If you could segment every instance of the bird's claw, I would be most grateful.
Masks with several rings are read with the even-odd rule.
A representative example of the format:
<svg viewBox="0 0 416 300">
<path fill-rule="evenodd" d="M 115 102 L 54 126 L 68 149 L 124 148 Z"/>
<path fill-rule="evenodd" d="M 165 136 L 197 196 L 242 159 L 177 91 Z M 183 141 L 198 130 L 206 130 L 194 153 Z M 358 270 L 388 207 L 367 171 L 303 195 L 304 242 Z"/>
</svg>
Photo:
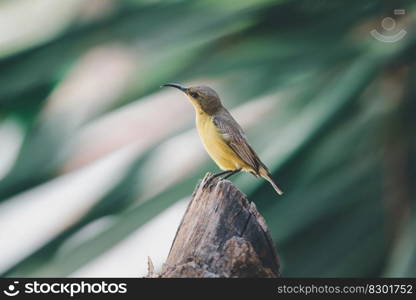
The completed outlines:
<svg viewBox="0 0 416 300">
<path fill-rule="evenodd" d="M 207 179 L 204 183 L 202 187 L 203 189 L 207 188 L 212 181 L 214 177 L 212 174 L 211 176 L 207 178 Z"/>
</svg>

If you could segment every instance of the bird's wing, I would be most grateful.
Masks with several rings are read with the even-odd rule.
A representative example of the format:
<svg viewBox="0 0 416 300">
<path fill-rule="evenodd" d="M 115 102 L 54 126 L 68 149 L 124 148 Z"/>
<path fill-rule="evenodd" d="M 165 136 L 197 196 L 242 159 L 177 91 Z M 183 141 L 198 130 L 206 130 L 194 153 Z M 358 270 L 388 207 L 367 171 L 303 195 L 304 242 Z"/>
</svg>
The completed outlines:
<svg viewBox="0 0 416 300">
<path fill-rule="evenodd" d="M 254 151 L 250 146 L 247 141 L 244 133 L 242 129 L 239 125 L 234 119 L 228 111 L 224 110 L 217 114 L 213 117 L 213 121 L 215 125 L 218 129 L 222 136 L 224 140 L 237 155 L 257 173 L 259 172 L 259 168 L 260 166 L 264 167 L 264 164 L 260 160 Z"/>
</svg>

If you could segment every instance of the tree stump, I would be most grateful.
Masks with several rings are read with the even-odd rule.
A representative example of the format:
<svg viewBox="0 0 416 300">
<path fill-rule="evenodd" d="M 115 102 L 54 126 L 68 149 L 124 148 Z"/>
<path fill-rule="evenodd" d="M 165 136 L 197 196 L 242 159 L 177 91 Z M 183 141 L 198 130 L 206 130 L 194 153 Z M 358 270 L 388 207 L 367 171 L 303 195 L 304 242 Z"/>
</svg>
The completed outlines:
<svg viewBox="0 0 416 300">
<path fill-rule="evenodd" d="M 196 278 L 219 277 L 279 277 L 279 261 L 269 232 L 264 219 L 258 212 L 254 203 L 249 203 L 246 196 L 233 185 L 230 181 L 214 178 L 209 172 L 197 187 L 193 194 L 184 216 L 178 229 L 166 261 L 162 268 L 161 274 L 155 277 L 173 278 L 177 277 Z"/>
</svg>

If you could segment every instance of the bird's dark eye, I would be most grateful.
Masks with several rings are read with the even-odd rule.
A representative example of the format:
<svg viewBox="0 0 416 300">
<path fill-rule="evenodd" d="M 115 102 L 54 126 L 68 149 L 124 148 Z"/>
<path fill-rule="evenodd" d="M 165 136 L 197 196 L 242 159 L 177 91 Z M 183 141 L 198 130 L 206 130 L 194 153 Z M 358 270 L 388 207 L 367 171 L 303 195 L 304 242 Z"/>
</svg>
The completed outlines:
<svg viewBox="0 0 416 300">
<path fill-rule="evenodd" d="M 190 97 L 197 98 L 198 96 L 198 94 L 194 92 L 190 94 L 192 96 Z"/>
</svg>

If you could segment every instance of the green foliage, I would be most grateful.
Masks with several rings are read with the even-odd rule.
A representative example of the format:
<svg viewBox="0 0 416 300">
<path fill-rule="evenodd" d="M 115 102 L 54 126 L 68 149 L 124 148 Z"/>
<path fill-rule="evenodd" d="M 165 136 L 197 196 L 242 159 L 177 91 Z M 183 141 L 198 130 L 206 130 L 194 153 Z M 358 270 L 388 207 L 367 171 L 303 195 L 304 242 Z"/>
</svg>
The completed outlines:
<svg viewBox="0 0 416 300">
<path fill-rule="evenodd" d="M 286 194 L 278 199 L 268 184 L 241 174 L 233 180 L 256 204 L 268 223 L 282 260 L 283 276 L 416 276 L 415 206 L 414 187 L 416 154 L 414 128 L 416 61 L 416 40 L 415 36 L 416 6 L 412 1 L 378 1 L 314 1 L 310 0 L 252 1 L 112 1 L 106 13 L 83 21 L 75 17 L 64 29 L 44 40 L 33 41 L 22 48 L 0 51 L 0 122 L 15 120 L 22 127 L 24 139 L 14 164 L 0 183 L 0 203 L 7 203 L 23 193 L 31 193 L 35 188 L 67 175 L 64 170 L 73 154 L 72 140 L 90 125 L 157 94 L 159 86 L 166 82 L 213 82 L 227 106 L 253 105 L 262 97 L 272 98 L 272 109 L 247 129 L 252 146 L 260 153 Z M 59 226 L 60 232 L 7 270 L 3 270 L 4 276 L 67 276 L 120 242 L 174 203 L 191 194 L 199 178 L 207 171 L 216 171 L 214 164 L 202 164 L 167 187 L 149 196 L 143 179 L 156 152 L 194 125 L 190 123 L 170 132 L 147 146 L 95 204 L 68 224 Z M 72 121 L 81 113 L 77 111 L 45 117 L 45 110 L 58 89 L 74 76 L 73 72 L 94 48 L 119 47 L 128 54 L 131 71 L 122 88 L 115 93 L 111 103 L 85 115 L 74 125 Z M 406 8 L 406 38 L 390 45 L 373 39 L 368 32 L 395 8 Z M 70 251 L 62 250 L 65 243 L 89 224 L 108 216 L 115 219 L 108 228 L 83 241 Z M 88 103 L 90 95 L 86 95 L 77 105 Z"/>
</svg>

